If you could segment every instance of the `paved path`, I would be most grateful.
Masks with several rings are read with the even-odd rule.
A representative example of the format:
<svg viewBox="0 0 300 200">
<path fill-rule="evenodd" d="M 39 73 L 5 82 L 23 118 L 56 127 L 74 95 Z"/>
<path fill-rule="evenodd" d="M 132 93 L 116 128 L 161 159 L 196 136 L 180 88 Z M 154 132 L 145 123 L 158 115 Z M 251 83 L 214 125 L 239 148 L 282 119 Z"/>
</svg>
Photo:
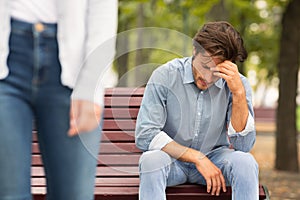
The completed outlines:
<svg viewBox="0 0 300 200">
<path fill-rule="evenodd" d="M 279 171 L 274 171 L 275 151 L 275 138 L 273 133 L 261 134 L 258 133 L 256 142 L 254 147 L 252 153 L 256 159 L 260 167 L 260 183 L 266 185 L 268 188 L 271 196 L 271 200 L 300 200 L 300 173 L 290 173 Z M 299 151 L 300 149 L 300 139 L 298 143 Z M 300 165 L 300 151 L 299 153 L 299 167 Z"/>
</svg>

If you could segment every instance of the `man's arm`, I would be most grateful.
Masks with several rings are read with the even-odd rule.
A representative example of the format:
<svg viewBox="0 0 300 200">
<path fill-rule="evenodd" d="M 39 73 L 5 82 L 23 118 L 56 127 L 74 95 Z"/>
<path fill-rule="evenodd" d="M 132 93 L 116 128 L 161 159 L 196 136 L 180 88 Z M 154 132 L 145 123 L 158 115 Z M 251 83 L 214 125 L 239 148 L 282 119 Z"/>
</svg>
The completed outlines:
<svg viewBox="0 0 300 200">
<path fill-rule="evenodd" d="M 167 67 L 160 67 L 154 71 L 149 80 L 145 89 L 143 99 L 139 111 L 137 118 L 135 132 L 135 138 L 136 146 L 143 151 L 153 150 L 156 149 L 160 149 L 169 142 L 173 140 L 167 136 L 168 135 L 162 131 L 166 121 L 167 116 L 166 105 L 167 98 L 168 92 L 168 71 Z"/>
<path fill-rule="evenodd" d="M 242 131 L 245 128 L 248 116 L 249 110 L 248 112 L 248 107 L 246 99 L 246 95 L 244 87 L 238 71 L 237 65 L 229 61 L 223 61 L 225 62 L 218 64 L 215 68 L 211 69 L 214 71 L 214 75 L 218 76 L 226 81 L 229 88 L 232 94 L 232 109 L 231 122 L 234 129 L 238 132 Z"/>
<path fill-rule="evenodd" d="M 251 88 L 246 80 L 242 80 L 237 67 L 235 64 L 229 61 L 224 61 L 226 62 L 221 63 L 216 67 L 212 69 L 214 71 L 214 75 L 218 76 L 222 78 L 226 81 L 229 88 L 232 94 L 232 101 L 229 108 L 229 116 L 230 120 L 229 125 L 228 134 L 233 145 L 235 149 L 247 152 L 251 149 L 254 143 L 255 139 L 255 134 L 254 118 L 253 109 L 251 101 Z"/>
<path fill-rule="evenodd" d="M 171 156 L 182 161 L 187 162 L 194 163 L 198 171 L 202 174 L 206 181 L 207 187 L 207 192 L 218 196 L 220 193 L 221 187 L 224 192 L 226 192 L 226 185 L 225 180 L 220 169 L 215 166 L 203 153 L 194 149 L 183 146 L 174 141 L 172 141 L 163 147 L 162 150 L 169 154 Z"/>
</svg>

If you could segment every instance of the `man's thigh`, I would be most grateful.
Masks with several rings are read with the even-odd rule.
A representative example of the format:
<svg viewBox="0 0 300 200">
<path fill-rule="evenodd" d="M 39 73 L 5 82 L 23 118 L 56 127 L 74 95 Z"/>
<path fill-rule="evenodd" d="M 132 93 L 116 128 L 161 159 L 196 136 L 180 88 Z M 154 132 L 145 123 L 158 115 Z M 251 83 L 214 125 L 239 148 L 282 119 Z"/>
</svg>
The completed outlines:
<svg viewBox="0 0 300 200">
<path fill-rule="evenodd" d="M 173 158 L 163 151 L 159 150 L 155 150 L 153 151 L 148 151 L 142 154 L 139 164 L 140 166 L 140 173 L 145 175 L 140 177 L 154 176 L 161 175 L 161 179 L 165 179 L 167 186 L 173 186 L 185 183 L 187 180 L 187 172 L 186 174 L 187 169 L 185 169 L 183 163 Z"/>
</svg>

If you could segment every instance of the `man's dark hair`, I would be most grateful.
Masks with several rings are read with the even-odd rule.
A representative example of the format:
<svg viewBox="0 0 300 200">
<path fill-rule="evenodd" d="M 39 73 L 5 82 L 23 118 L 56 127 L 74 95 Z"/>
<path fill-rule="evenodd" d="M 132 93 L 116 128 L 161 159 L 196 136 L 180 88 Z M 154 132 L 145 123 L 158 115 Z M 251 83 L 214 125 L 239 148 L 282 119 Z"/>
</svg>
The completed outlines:
<svg viewBox="0 0 300 200">
<path fill-rule="evenodd" d="M 196 49 L 196 53 L 202 52 L 202 54 L 205 50 L 212 56 L 217 56 L 224 60 L 229 60 L 234 62 L 237 61 L 243 62 L 247 57 L 247 52 L 243 44 L 243 40 L 237 30 L 235 30 L 233 26 L 227 22 L 220 21 L 218 22 L 211 22 L 204 24 L 202 28 L 197 32 L 193 39 L 193 45 Z"/>
</svg>

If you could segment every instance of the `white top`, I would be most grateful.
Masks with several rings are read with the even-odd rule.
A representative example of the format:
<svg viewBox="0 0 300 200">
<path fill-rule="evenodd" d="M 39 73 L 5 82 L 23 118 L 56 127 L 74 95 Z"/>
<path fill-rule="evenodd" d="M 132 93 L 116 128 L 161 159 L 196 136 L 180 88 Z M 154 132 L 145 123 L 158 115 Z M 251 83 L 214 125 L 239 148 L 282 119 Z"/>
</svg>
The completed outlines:
<svg viewBox="0 0 300 200">
<path fill-rule="evenodd" d="M 31 23 L 41 22 L 50 23 L 56 23 L 57 21 L 57 8 L 56 1 L 52 0 L 10 0 L 11 2 L 11 16 L 16 19 L 17 19 Z"/>
<path fill-rule="evenodd" d="M 103 106 L 104 83 L 105 79 L 104 75 L 110 68 L 114 58 L 117 27 L 118 0 L 53 0 L 57 8 L 57 21 L 58 29 L 57 36 L 59 48 L 59 57 L 62 68 L 61 79 L 63 85 L 73 88 L 72 98 L 89 100 Z M 7 58 L 9 50 L 8 42 L 10 31 L 10 21 L 12 10 L 19 10 L 12 8 L 18 6 L 21 0 L 19 0 L 12 5 L 12 0 L 0 0 L 0 75 L 0 79 L 4 79 L 9 74 L 9 70 L 7 66 Z M 28 0 L 21 2 L 27 4 Z M 30 0 L 31 4 L 35 0 Z"/>
</svg>

